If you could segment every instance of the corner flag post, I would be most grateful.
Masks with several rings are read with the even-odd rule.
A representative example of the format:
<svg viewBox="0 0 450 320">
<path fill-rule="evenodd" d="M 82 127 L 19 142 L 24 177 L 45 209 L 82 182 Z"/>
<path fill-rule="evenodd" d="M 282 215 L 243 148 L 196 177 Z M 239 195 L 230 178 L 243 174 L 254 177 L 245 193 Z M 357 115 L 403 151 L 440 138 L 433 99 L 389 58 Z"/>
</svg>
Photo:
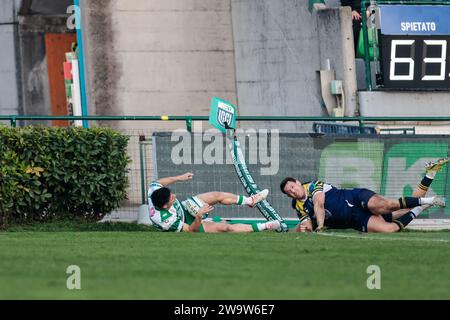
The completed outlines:
<svg viewBox="0 0 450 320">
<path fill-rule="evenodd" d="M 246 191 L 249 195 L 253 195 L 261 191 L 255 182 L 246 164 L 236 133 L 236 108 L 231 104 L 218 98 L 214 97 L 212 101 L 211 106 L 209 122 L 220 131 L 226 135 L 227 140 L 230 140 L 229 147 L 234 166 L 237 174 Z M 288 228 L 287 224 L 274 208 L 270 204 L 267 200 L 264 200 L 256 205 L 258 209 L 267 220 L 279 220 L 281 224 L 281 232 L 287 232 Z"/>
</svg>

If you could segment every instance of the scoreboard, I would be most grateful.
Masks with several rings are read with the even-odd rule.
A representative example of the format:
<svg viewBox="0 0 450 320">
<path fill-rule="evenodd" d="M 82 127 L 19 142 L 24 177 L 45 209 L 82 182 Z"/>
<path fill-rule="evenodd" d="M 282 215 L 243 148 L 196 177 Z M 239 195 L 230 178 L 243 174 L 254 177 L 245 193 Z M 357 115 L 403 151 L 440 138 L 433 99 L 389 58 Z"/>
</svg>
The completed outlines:
<svg viewBox="0 0 450 320">
<path fill-rule="evenodd" d="M 414 90 L 450 90 L 450 6 L 430 5 L 380 5 L 380 53 L 383 87 L 387 89 Z"/>
</svg>

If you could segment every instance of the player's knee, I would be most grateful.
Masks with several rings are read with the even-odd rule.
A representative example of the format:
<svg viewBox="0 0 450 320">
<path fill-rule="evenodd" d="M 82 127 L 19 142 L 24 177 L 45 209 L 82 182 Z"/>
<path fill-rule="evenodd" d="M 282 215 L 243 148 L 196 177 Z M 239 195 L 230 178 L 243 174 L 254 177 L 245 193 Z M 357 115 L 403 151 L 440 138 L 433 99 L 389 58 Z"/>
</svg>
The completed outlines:
<svg viewBox="0 0 450 320">
<path fill-rule="evenodd" d="M 218 202 L 222 201 L 224 197 L 224 193 L 222 192 L 216 191 L 212 191 L 214 192 L 211 192 L 212 197 L 216 200 L 214 201 L 218 201 Z"/>
<path fill-rule="evenodd" d="M 388 233 L 394 233 L 399 231 L 400 230 L 397 224 L 393 223 L 390 223 L 385 226 L 385 231 L 383 232 Z"/>
<path fill-rule="evenodd" d="M 388 211 L 393 212 L 391 211 L 395 211 L 399 209 L 399 204 L 398 200 L 389 200 L 388 203 L 389 206 Z"/>
<path fill-rule="evenodd" d="M 396 202 L 391 200 L 384 199 L 380 199 L 376 204 L 374 207 L 375 210 L 371 210 L 376 214 L 383 214 L 394 211 L 399 208 Z"/>
<path fill-rule="evenodd" d="M 389 203 L 388 203 L 387 199 L 384 198 L 378 195 L 374 195 L 368 202 L 368 208 L 373 214 L 378 215 L 388 210 Z"/>
</svg>

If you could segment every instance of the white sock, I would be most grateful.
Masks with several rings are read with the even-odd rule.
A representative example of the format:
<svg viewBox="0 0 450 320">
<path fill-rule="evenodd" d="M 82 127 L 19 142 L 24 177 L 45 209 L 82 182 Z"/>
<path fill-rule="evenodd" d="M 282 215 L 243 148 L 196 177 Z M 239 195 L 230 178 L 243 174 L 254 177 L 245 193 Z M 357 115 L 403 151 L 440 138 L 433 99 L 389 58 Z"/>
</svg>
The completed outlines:
<svg viewBox="0 0 450 320">
<path fill-rule="evenodd" d="M 252 201 L 250 197 L 240 196 L 238 196 L 237 203 L 239 205 L 248 205 L 252 204 Z"/>
<path fill-rule="evenodd" d="M 436 171 L 430 171 L 426 173 L 426 177 L 430 179 L 434 179 L 436 174 Z"/>
<path fill-rule="evenodd" d="M 429 204 L 433 204 L 434 197 L 424 197 L 419 199 L 419 203 L 422 205 Z"/>
<path fill-rule="evenodd" d="M 415 218 L 425 209 L 420 206 L 416 206 L 418 207 L 415 207 L 409 211 L 414 215 Z"/>
<path fill-rule="evenodd" d="M 259 231 L 262 231 L 267 230 L 268 226 L 267 228 L 267 223 L 258 223 L 256 224 Z"/>
<path fill-rule="evenodd" d="M 273 221 L 267 221 L 269 222 L 262 223 L 258 223 L 256 224 L 259 231 L 263 231 L 269 229 L 269 227 Z"/>
</svg>

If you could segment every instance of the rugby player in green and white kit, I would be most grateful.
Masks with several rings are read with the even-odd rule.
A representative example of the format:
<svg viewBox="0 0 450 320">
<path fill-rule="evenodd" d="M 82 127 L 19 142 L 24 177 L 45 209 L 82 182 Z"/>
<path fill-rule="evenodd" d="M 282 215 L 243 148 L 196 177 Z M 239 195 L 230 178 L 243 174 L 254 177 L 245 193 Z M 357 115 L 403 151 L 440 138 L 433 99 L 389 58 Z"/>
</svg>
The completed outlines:
<svg viewBox="0 0 450 320">
<path fill-rule="evenodd" d="M 191 197 L 184 201 L 180 202 L 172 192 L 167 187 L 177 182 L 186 181 L 193 179 L 193 173 L 186 173 L 179 176 L 163 178 L 157 181 L 151 183 L 148 192 L 149 214 L 154 227 L 162 231 L 181 232 L 205 232 L 209 233 L 226 232 L 257 232 L 267 230 L 276 230 L 280 228 L 280 223 L 277 219 L 263 223 L 241 224 L 229 224 L 225 222 L 202 221 L 214 208 L 214 205 L 219 203 L 225 205 L 245 205 L 252 207 L 267 198 L 269 191 L 266 189 L 250 197 L 241 196 L 229 193 L 221 192 L 210 192 Z"/>
</svg>

